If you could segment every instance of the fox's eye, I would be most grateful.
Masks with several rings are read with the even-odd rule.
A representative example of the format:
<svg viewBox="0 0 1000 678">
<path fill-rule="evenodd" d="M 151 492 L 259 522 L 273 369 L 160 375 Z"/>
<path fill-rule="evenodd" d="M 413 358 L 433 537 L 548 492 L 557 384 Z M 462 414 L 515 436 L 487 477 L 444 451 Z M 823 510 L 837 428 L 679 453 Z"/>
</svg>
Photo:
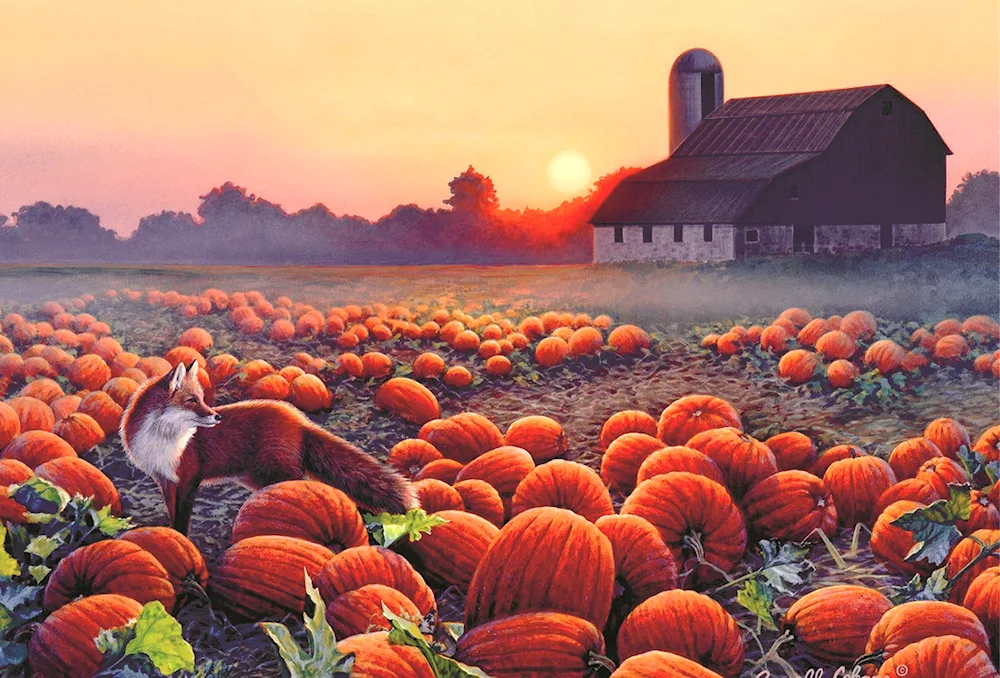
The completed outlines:
<svg viewBox="0 0 1000 678">
<path fill-rule="evenodd" d="M 193 397 L 188 397 L 186 400 L 187 403 L 192 403 L 196 402 L 196 399 Z"/>
</svg>

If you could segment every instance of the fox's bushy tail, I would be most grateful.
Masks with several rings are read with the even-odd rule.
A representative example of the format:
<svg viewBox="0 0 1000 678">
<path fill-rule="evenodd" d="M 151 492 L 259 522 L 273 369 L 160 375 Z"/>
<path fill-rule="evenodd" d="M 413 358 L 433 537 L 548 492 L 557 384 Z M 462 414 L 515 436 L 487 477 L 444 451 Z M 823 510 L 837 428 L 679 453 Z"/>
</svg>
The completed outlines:
<svg viewBox="0 0 1000 678">
<path fill-rule="evenodd" d="M 364 512 L 376 514 L 383 512 L 402 513 L 419 505 L 414 488 L 398 473 L 348 442 L 319 427 L 309 427 L 304 436 L 303 469 L 320 481 L 339 489 L 352 498 Z"/>
</svg>

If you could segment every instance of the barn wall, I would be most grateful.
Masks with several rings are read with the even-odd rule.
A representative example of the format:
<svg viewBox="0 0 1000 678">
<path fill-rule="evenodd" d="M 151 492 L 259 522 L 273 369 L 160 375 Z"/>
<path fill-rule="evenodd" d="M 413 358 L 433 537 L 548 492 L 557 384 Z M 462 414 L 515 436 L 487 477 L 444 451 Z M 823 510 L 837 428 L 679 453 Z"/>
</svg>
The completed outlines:
<svg viewBox="0 0 1000 678">
<path fill-rule="evenodd" d="M 786 225 L 765 225 L 763 226 L 737 226 L 735 237 L 735 248 L 737 257 L 779 254 L 787 254 L 792 253 L 793 245 L 793 227 Z M 758 230 L 758 242 L 746 242 L 746 230 Z"/>
<path fill-rule="evenodd" d="M 776 177 L 741 218 L 741 222 L 763 224 L 782 223 L 808 225 L 833 224 L 929 224 L 945 222 L 946 184 L 946 148 L 924 111 L 888 87 L 855 110 L 825 151 L 814 158 Z M 893 115 L 883 117 L 881 107 L 887 101 L 892 101 Z M 797 185 L 799 198 L 789 198 L 789 185 Z"/>
<path fill-rule="evenodd" d="M 680 261 L 711 261 L 734 259 L 734 228 L 730 225 L 714 225 L 712 242 L 704 242 L 703 224 L 683 226 L 683 243 L 674 243 L 674 225 L 653 225 L 653 243 L 643 243 L 643 228 L 640 224 L 623 226 L 623 243 L 614 243 L 614 227 L 599 226 L 594 228 L 594 260 L 599 263 L 610 262 L 673 260 Z"/>
<path fill-rule="evenodd" d="M 945 223 L 930 223 L 928 224 L 895 224 L 893 228 L 893 245 L 899 247 L 925 245 L 940 242 L 946 239 Z"/>
<path fill-rule="evenodd" d="M 827 225 L 817 226 L 815 230 L 815 251 L 833 253 L 880 249 L 880 225 L 854 225 Z"/>
</svg>

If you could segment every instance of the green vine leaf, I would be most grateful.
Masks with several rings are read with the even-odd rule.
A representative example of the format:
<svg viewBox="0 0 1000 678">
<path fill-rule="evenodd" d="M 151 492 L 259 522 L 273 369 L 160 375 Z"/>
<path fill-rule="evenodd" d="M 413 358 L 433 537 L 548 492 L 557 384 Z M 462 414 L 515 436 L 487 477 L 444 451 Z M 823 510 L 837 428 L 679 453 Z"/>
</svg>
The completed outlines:
<svg viewBox="0 0 1000 678">
<path fill-rule="evenodd" d="M 392 514 L 385 512 L 377 515 L 363 514 L 366 527 L 374 539 L 380 546 L 388 547 L 407 535 L 409 541 L 419 541 L 423 534 L 429 534 L 432 528 L 449 522 L 437 515 L 428 515 L 422 508 L 410 509 L 406 514 Z"/>
</svg>

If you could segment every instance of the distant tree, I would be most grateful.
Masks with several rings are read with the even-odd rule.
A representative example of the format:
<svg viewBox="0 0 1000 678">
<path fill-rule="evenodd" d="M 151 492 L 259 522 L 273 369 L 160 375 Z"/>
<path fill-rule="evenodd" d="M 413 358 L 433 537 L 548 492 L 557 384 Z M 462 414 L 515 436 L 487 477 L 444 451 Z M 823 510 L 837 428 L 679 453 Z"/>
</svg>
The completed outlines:
<svg viewBox="0 0 1000 678">
<path fill-rule="evenodd" d="M 442 202 L 451 206 L 454 212 L 470 214 L 478 217 L 491 218 L 495 215 L 499 205 L 497 194 L 493 182 L 489 177 L 479 173 L 470 165 L 468 169 L 453 179 L 448 185 L 452 196 Z"/>
<path fill-rule="evenodd" d="M 982 233 L 1000 238 L 1000 173 L 984 169 L 976 173 L 967 173 L 952 195 L 948 203 L 946 215 L 948 237 L 969 233 Z"/>
</svg>

